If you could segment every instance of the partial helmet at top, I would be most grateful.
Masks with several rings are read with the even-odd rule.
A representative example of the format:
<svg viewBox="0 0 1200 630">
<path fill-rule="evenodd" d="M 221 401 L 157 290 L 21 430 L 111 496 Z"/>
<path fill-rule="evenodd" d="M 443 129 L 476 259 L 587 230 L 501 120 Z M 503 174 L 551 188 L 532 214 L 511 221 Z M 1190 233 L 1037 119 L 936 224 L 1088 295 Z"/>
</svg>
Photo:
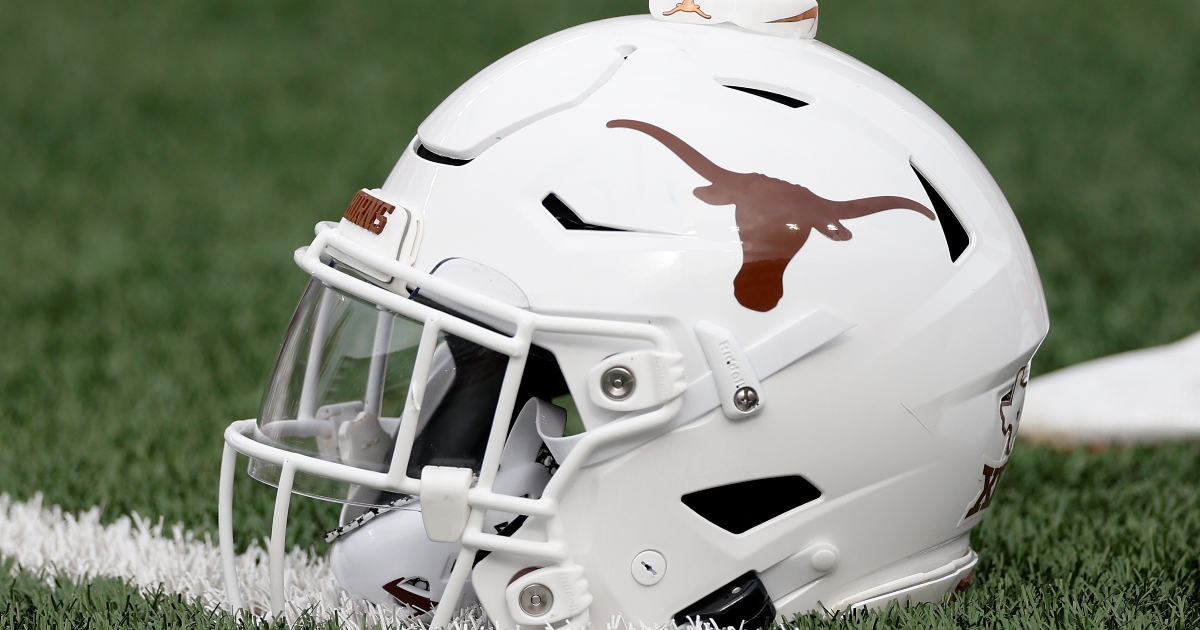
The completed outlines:
<svg viewBox="0 0 1200 630">
<path fill-rule="evenodd" d="M 918 99 L 872 69 L 814 40 L 816 5 L 809 0 L 651 2 L 651 15 L 600 21 L 546 37 L 503 58 L 467 82 L 430 115 L 382 187 L 358 192 L 339 224 L 324 223 L 296 261 L 312 278 L 290 327 L 258 421 L 237 422 L 227 430 L 222 512 L 224 552 L 232 558 L 231 490 L 237 451 L 250 456 L 253 476 L 279 487 L 281 511 L 292 491 L 345 503 L 340 523 L 329 523 L 333 570 L 348 593 L 447 623 L 459 608 L 478 602 L 500 628 L 607 622 L 615 615 L 634 625 L 701 620 L 747 627 L 808 611 L 939 600 L 968 579 L 976 560 L 968 535 L 987 511 L 1012 450 L 1032 356 L 1047 332 L 1048 318 L 1037 271 L 1017 221 L 996 184 L 964 142 Z M 282 544 L 287 515 L 276 515 L 273 608 L 282 609 Z"/>
</svg>

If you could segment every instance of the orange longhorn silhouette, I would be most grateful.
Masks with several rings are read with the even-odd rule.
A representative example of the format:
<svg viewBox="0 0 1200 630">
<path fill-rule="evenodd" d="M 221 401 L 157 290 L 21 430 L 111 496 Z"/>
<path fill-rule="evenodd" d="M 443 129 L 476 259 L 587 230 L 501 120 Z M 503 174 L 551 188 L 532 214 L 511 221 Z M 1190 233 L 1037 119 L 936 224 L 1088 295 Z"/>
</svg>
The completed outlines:
<svg viewBox="0 0 1200 630">
<path fill-rule="evenodd" d="M 891 209 L 909 209 L 935 220 L 935 213 L 921 203 L 902 197 L 884 196 L 842 201 L 825 199 L 803 186 L 757 173 L 738 173 L 721 168 L 676 136 L 652 124 L 631 120 L 614 120 L 607 123 L 608 128 L 628 128 L 647 134 L 661 143 L 697 173 L 712 183 L 693 190 L 697 198 L 711 205 L 735 204 L 735 220 L 742 240 L 743 264 L 734 281 L 734 294 L 739 303 L 750 309 L 762 312 L 772 310 L 783 296 L 783 275 L 787 266 L 807 241 L 812 229 L 835 241 L 849 241 L 853 235 L 841 222 L 846 219 L 857 218 Z"/>
<path fill-rule="evenodd" d="M 669 16 L 677 12 L 686 12 L 695 13 L 705 19 L 711 19 L 711 16 L 702 11 L 700 7 L 695 2 L 695 0 L 683 0 L 670 10 L 662 14 L 665 16 Z"/>
</svg>

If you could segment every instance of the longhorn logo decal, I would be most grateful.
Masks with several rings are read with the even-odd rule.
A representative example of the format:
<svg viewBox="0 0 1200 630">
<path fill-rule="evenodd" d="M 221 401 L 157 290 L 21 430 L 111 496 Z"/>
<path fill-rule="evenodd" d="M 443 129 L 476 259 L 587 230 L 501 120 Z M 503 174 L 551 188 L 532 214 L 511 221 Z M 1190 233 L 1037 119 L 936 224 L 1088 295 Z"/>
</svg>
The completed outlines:
<svg viewBox="0 0 1200 630">
<path fill-rule="evenodd" d="M 694 13 L 705 19 L 711 19 L 711 16 L 705 13 L 695 2 L 695 0 L 683 0 L 673 8 L 663 13 L 663 16 L 669 16 L 679 12 L 687 12 Z"/>
<path fill-rule="evenodd" d="M 884 196 L 842 201 L 825 199 L 803 186 L 757 173 L 740 173 L 727 170 L 717 165 L 678 137 L 652 124 L 631 120 L 613 120 L 606 124 L 610 128 L 628 128 L 649 135 L 671 151 L 693 170 L 712 184 L 695 188 L 692 194 L 710 205 L 735 205 L 735 220 L 742 241 L 743 265 L 734 280 L 734 294 L 739 303 L 752 310 L 763 312 L 773 309 L 783 297 L 783 272 L 815 230 L 834 241 L 847 241 L 853 236 L 841 221 L 893 209 L 909 209 L 935 221 L 935 212 L 920 203 L 903 197 Z"/>
</svg>

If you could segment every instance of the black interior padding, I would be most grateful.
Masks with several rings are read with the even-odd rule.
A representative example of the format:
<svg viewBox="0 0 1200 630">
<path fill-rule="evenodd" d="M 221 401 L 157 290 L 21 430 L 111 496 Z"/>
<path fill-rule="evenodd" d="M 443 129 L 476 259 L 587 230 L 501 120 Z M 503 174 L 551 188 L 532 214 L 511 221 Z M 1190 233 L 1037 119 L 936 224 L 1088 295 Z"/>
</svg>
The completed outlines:
<svg viewBox="0 0 1200 630">
<path fill-rule="evenodd" d="M 454 158 L 435 153 L 422 144 L 418 144 L 416 151 L 417 155 L 422 158 L 429 161 L 441 164 L 453 166 L 461 166 L 467 164 L 473 160 L 469 159 L 462 159 Z"/>
<path fill-rule="evenodd" d="M 508 362 L 509 357 L 462 338 L 447 334 L 444 339 L 455 363 L 455 378 L 439 406 L 415 438 L 407 472 L 409 477 L 420 478 L 425 465 L 470 468 L 479 473 Z M 542 348 L 531 346 L 510 420 L 511 424 L 529 399 L 535 397 L 547 400 L 570 393 L 553 353 Z M 450 313 L 473 323 L 482 324 L 418 294 L 414 294 L 413 300 Z"/>
<path fill-rule="evenodd" d="M 970 241 L 968 234 L 956 215 L 940 194 L 914 165 L 913 169 L 931 200 L 946 240 L 950 256 L 952 262 L 956 261 L 969 245 Z"/>
<path fill-rule="evenodd" d="M 542 204 L 549 212 L 565 229 L 572 230 L 613 231 L 620 232 L 627 230 L 591 224 L 585 222 L 564 202 L 554 193 L 550 193 L 542 200 Z"/>
<path fill-rule="evenodd" d="M 807 103 L 798 99 L 777 93 L 759 89 L 733 85 L 725 85 L 725 87 L 763 98 L 792 108 L 806 107 Z"/>
<path fill-rule="evenodd" d="M 425 466 L 438 466 L 469 468 L 479 472 L 509 357 L 453 335 L 446 335 L 446 343 L 454 360 L 455 378 L 448 391 L 426 425 L 415 439 L 407 473 L 410 477 L 419 478 Z"/>
<path fill-rule="evenodd" d="M 721 528 L 734 534 L 740 534 L 789 511 L 815 500 L 821 496 L 821 492 L 802 476 L 784 476 L 751 480 L 702 490 L 684 495 L 681 500 L 688 507 L 707 520 Z"/>
</svg>

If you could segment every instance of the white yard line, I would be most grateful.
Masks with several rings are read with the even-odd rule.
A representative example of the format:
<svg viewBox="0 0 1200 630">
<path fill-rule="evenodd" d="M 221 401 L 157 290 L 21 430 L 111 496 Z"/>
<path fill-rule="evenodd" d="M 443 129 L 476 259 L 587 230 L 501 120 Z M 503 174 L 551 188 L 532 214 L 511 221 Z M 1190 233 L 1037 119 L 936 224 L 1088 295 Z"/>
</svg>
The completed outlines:
<svg viewBox="0 0 1200 630">
<path fill-rule="evenodd" d="M 1023 439 L 1068 445 L 1076 443 L 1129 443 L 1200 439 L 1200 332 L 1182 340 L 1166 345 L 1114 355 L 1075 365 L 1034 379 L 1030 382 L 1020 423 L 1019 434 Z"/>
<path fill-rule="evenodd" d="M 45 507 L 40 492 L 27 502 L 15 501 L 6 493 L 0 495 L 0 556 L 13 559 L 18 567 L 44 574 L 47 585 L 53 588 L 56 575 L 83 582 L 101 576 L 121 578 L 146 592 L 161 590 L 192 600 L 199 599 L 204 607 L 228 609 L 218 548 L 207 534 L 200 538 L 179 524 L 167 528 L 161 519 L 155 521 L 133 513 L 106 525 L 101 524 L 99 506 L 77 514 L 65 512 L 58 506 Z M 336 612 L 343 628 L 357 630 L 376 627 L 426 630 L 423 622 L 406 618 L 405 613 L 384 609 L 361 600 L 353 600 L 339 588 L 325 559 L 294 548 L 285 561 L 285 615 L 290 623 L 307 610 L 316 619 L 330 619 Z M 269 594 L 268 559 L 264 548 L 256 543 L 237 558 L 240 589 L 246 607 L 260 617 L 268 610 Z M 453 620 L 452 630 L 492 630 L 482 610 L 476 607 Z M 603 625 L 595 621 L 589 625 L 593 630 L 653 630 L 642 624 L 633 625 L 616 616 Z M 711 624 L 703 624 L 696 630 L 715 630 Z M 677 630 L 674 623 L 667 623 L 664 630 Z"/>
<path fill-rule="evenodd" d="M 56 575 L 82 582 L 98 576 L 121 577 L 144 591 L 163 590 L 192 600 L 199 598 L 205 607 L 228 609 L 218 546 L 208 536 L 198 537 L 179 524 L 170 527 L 134 513 L 103 526 L 98 506 L 78 514 L 66 513 L 57 506 L 45 507 L 40 493 L 27 502 L 15 502 L 5 493 L 0 497 L 0 555 L 14 559 L 18 566 L 35 572 L 43 571 L 50 587 Z M 344 628 L 385 627 L 423 628 L 418 622 L 360 600 L 351 600 L 338 586 L 326 560 L 294 548 L 286 559 L 286 617 L 293 622 L 305 609 L 321 620 L 337 614 Z M 260 616 L 267 611 L 269 598 L 268 560 L 264 549 L 255 543 L 237 559 L 241 593 L 247 608 Z M 478 615 L 460 617 L 454 625 L 463 630 L 474 630 L 486 625 Z"/>
</svg>

